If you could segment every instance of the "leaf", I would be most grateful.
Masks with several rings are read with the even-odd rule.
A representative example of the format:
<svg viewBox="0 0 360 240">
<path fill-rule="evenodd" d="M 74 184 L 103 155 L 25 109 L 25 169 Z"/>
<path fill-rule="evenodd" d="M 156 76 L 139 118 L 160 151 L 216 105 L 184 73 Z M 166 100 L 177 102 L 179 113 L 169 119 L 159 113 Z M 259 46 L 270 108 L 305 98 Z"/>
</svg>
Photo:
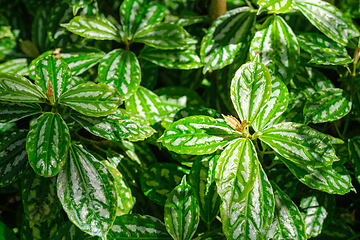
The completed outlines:
<svg viewBox="0 0 360 240">
<path fill-rule="evenodd" d="M 203 65 L 201 62 L 200 58 L 196 52 L 195 47 L 190 47 L 186 49 L 168 49 L 166 50 L 148 47 L 146 47 L 141 50 L 139 57 L 147 60 L 157 65 L 170 69 L 184 69 L 182 70 L 196 69 L 202 67 Z"/>
<path fill-rule="evenodd" d="M 326 48 L 315 51 L 313 51 L 311 55 L 311 60 L 308 62 L 311 63 L 326 65 L 347 65 L 353 61 L 353 59 L 347 54 L 342 53 L 338 53 L 337 51 L 330 48 Z"/>
<path fill-rule="evenodd" d="M 178 153 L 197 155 L 211 154 L 217 150 L 222 148 L 227 144 L 229 140 L 240 137 L 241 135 L 236 134 L 234 130 L 229 126 L 228 126 L 224 120 L 216 119 L 206 116 L 192 116 L 190 117 L 184 118 L 170 125 L 170 126 L 158 140 L 165 147 L 169 150 Z"/>
<path fill-rule="evenodd" d="M 0 123 L 7 123 L 14 122 L 26 117 L 31 116 L 35 114 L 41 113 L 42 109 L 41 108 L 38 104 L 27 103 L 9 102 L 4 102 L 0 101 Z"/>
<path fill-rule="evenodd" d="M 150 199 L 159 205 L 164 206 L 168 195 L 173 189 L 175 187 L 180 183 L 182 178 L 186 171 L 185 169 L 176 164 L 170 163 L 155 163 L 141 173 L 140 178 L 141 188 L 144 194 Z"/>
<path fill-rule="evenodd" d="M 253 125 L 252 125 L 255 131 L 261 131 L 266 128 L 270 126 L 279 119 L 279 118 L 286 109 L 289 101 L 289 94 L 288 90 L 286 86 L 279 78 L 273 77 L 271 83 L 271 94 L 269 100 L 261 108 L 257 116 L 254 121 Z"/>
<path fill-rule="evenodd" d="M 200 55 L 201 59 L 205 66 L 203 72 L 206 72 L 210 69 L 214 70 L 216 69 L 220 69 L 232 63 L 236 54 L 244 43 L 250 41 L 252 28 L 255 20 L 255 13 L 252 13 L 250 7 L 240 7 L 226 12 L 226 13 L 216 19 L 208 30 L 201 43 Z"/>
<path fill-rule="evenodd" d="M 70 220 L 83 231 L 91 235 L 96 235 L 106 239 L 106 234 L 111 227 L 115 219 L 116 215 L 117 204 L 116 189 L 113 181 L 109 173 L 104 165 L 92 155 L 85 150 L 81 146 L 71 145 L 69 151 L 68 159 L 65 165 L 61 170 L 58 176 L 57 183 L 57 192 L 61 203 Z"/>
<path fill-rule="evenodd" d="M 122 49 L 115 49 L 107 54 L 100 62 L 98 70 L 99 78 L 99 82 L 106 84 L 111 87 L 115 88 L 121 95 L 123 100 L 128 99 L 131 95 L 135 93 L 138 88 L 140 84 L 141 78 L 141 70 L 139 62 L 135 54 L 130 51 L 126 51 Z"/>
<path fill-rule="evenodd" d="M 126 240 L 131 239 L 158 239 L 171 240 L 173 239 L 168 233 L 163 222 L 156 218 L 152 216 L 142 216 L 138 214 L 128 214 L 117 217 L 107 236 L 109 240 L 110 239 L 118 239 L 118 240 L 122 239 Z"/>
<path fill-rule="evenodd" d="M 258 14 L 257 12 L 258 16 L 261 12 L 267 11 L 270 13 L 275 13 L 277 14 L 284 13 L 288 12 L 292 10 L 295 4 L 295 1 L 293 0 L 260 0 L 256 3 L 259 5 Z"/>
<path fill-rule="evenodd" d="M 46 178 L 41 176 L 37 174 L 30 168 L 24 176 L 22 184 L 22 197 L 26 218 L 28 219 L 30 227 L 32 227 L 36 224 L 41 223 L 53 217 L 57 212 L 61 210 L 61 206 L 57 196 L 56 189 L 56 177 Z"/>
<path fill-rule="evenodd" d="M 48 28 L 47 24 L 47 20 L 49 16 L 49 12 L 45 4 L 37 8 L 34 20 L 33 20 L 31 29 L 32 43 L 35 45 L 39 52 L 44 52 L 50 49 L 52 45 L 48 36 L 47 32 Z M 37 56 L 32 56 L 35 57 Z"/>
<path fill-rule="evenodd" d="M 141 86 L 139 86 L 138 90 L 134 94 L 129 97 L 125 103 L 126 110 L 139 115 L 143 117 L 148 120 L 151 125 L 161 120 L 161 117 L 165 116 L 166 110 L 164 104 L 161 100 L 156 94 L 149 90 Z"/>
<path fill-rule="evenodd" d="M 196 201 L 195 197 L 192 193 L 192 188 L 187 184 L 186 180 L 186 176 L 184 176 L 180 184 L 171 191 L 166 200 L 165 204 L 164 213 L 164 217 L 165 225 L 167 230 L 174 239 L 179 240 L 191 240 L 196 231 L 199 223 L 200 218 L 199 207 Z"/>
<path fill-rule="evenodd" d="M 270 239 L 287 239 L 306 240 L 307 236 L 305 230 L 305 225 L 298 208 L 288 195 L 285 194 L 276 184 L 272 183 L 274 191 L 275 203 L 275 210 L 274 217 L 269 230 L 266 237 Z"/>
<path fill-rule="evenodd" d="M 321 90 L 317 92 L 307 99 L 303 111 L 305 117 L 306 123 L 310 122 L 315 123 L 320 123 L 334 121 L 341 119 L 349 113 L 352 107 L 352 103 L 346 93 L 346 92 L 341 89 L 337 88 L 326 90 Z"/>
<path fill-rule="evenodd" d="M 93 0 L 65 0 L 65 2 L 67 2 L 71 7 L 82 8 L 90 4 Z"/>
<path fill-rule="evenodd" d="M 160 4 L 149 4 L 148 1 L 140 0 L 124 0 L 119 9 L 120 13 L 120 22 L 124 30 L 127 40 L 131 41 L 136 33 L 140 31 L 144 28 L 150 25 L 154 24 L 159 23 L 164 19 L 166 7 Z"/>
<path fill-rule="evenodd" d="M 115 112 L 118 107 L 122 103 L 119 94 L 107 86 L 103 84 L 97 84 L 90 82 L 80 84 L 72 88 L 63 94 L 62 95 L 58 102 L 61 104 L 68 106 L 81 113 L 88 116 L 95 116 L 93 117 L 105 116 L 114 112 Z"/>
<path fill-rule="evenodd" d="M 210 155 L 198 156 L 195 161 L 191 168 L 191 171 L 189 175 L 189 183 L 192 188 L 193 193 L 196 198 L 200 208 L 200 215 L 204 222 L 210 224 L 214 220 L 218 213 L 221 202 L 221 200 L 217 191 L 217 186 L 215 180 L 215 170 L 217 163 L 218 159 L 221 155 L 217 152 Z"/>
<path fill-rule="evenodd" d="M 299 182 L 295 177 L 289 170 L 290 169 L 282 168 L 272 168 L 267 174 L 270 181 L 274 182 L 285 194 L 291 198 L 292 198 L 297 191 L 297 187 L 299 183 Z"/>
<path fill-rule="evenodd" d="M 17 102 L 33 102 L 44 103 L 46 96 L 41 92 L 40 88 L 39 88 L 27 79 L 19 75 L 13 74 L 0 73 L 0 100 L 6 101 Z"/>
<path fill-rule="evenodd" d="M 133 41 L 136 42 L 143 43 L 149 46 L 161 49 L 174 49 L 178 48 L 189 47 L 189 46 L 197 43 L 197 40 L 193 39 L 194 38 L 189 37 L 189 33 L 187 33 L 185 29 L 177 25 L 169 23 L 157 23 L 159 24 L 150 25 L 138 31 L 134 36 Z"/>
<path fill-rule="evenodd" d="M 112 40 L 121 41 L 119 30 L 110 21 L 103 17 L 97 16 L 91 16 L 78 16 L 73 18 L 69 23 L 65 24 L 60 24 L 61 26 L 66 28 L 69 31 L 86 38 L 101 40 Z"/>
<path fill-rule="evenodd" d="M 12 59 L 0 64 L 0 72 L 5 73 L 12 73 L 20 75 L 27 75 L 28 73 L 28 66 L 27 59 L 25 58 L 19 58 L 15 59 Z"/>
<path fill-rule="evenodd" d="M 28 167 L 28 155 L 26 151 L 26 140 L 27 130 L 16 130 L 18 131 L 13 131 L 4 137 L 0 143 L 0 188 L 10 184 L 14 182 L 23 175 L 26 171 Z"/>
<path fill-rule="evenodd" d="M 350 159 L 355 176 L 359 183 L 360 181 L 360 138 L 358 137 L 354 137 L 356 138 L 349 139 L 348 142 L 349 159 Z"/>
<path fill-rule="evenodd" d="M 29 66 L 29 78 L 32 78 L 30 79 L 35 80 L 36 73 L 35 68 L 36 70 L 36 66 L 41 60 L 50 55 L 54 55 L 54 51 L 56 50 L 50 50 L 43 53 L 31 61 L 31 62 Z"/>
<path fill-rule="evenodd" d="M 252 62 L 250 62 L 243 65 L 237 70 L 233 79 L 232 79 L 230 91 L 231 99 L 238 115 L 241 121 L 247 120 L 251 124 L 255 119 L 260 111 L 262 106 L 267 102 L 271 94 L 271 77 L 268 70 L 265 65 L 261 63 L 256 59 Z"/>
<path fill-rule="evenodd" d="M 8 240 L 17 240 L 19 239 L 15 236 L 13 231 L 9 228 L 1 221 L 0 222 L 0 238 Z"/>
<path fill-rule="evenodd" d="M 97 237 L 89 238 L 89 235 L 86 233 L 82 231 L 77 227 L 70 221 L 67 221 L 67 222 L 61 225 L 53 235 L 51 239 L 52 240 L 76 240 L 81 239 L 92 240 L 96 240 L 99 238 Z"/>
<path fill-rule="evenodd" d="M 250 52 L 250 60 L 254 59 L 259 54 L 261 62 L 270 70 L 270 74 L 278 77 L 286 84 L 292 79 L 296 72 L 300 61 L 300 49 L 296 37 L 291 28 L 280 16 L 276 16 L 272 17 L 269 17 L 267 23 L 267 27 L 257 32 L 252 40 L 249 52 Z"/>
<path fill-rule="evenodd" d="M 295 123 L 287 122 L 289 123 L 280 123 L 268 128 L 262 132 L 260 139 L 272 148 L 277 153 L 283 157 L 297 164 L 301 164 L 305 167 L 318 168 L 329 166 L 335 161 L 338 161 L 338 159 L 328 137 L 324 134 L 304 125 Z"/>
<path fill-rule="evenodd" d="M 334 6 L 329 3 L 319 0 L 296 0 L 296 6 L 301 12 L 310 22 L 314 26 L 328 37 L 341 44 L 348 47 L 355 48 L 358 44 L 358 38 L 360 34 L 356 27 L 349 18 L 345 17 L 341 11 Z"/>
</svg>

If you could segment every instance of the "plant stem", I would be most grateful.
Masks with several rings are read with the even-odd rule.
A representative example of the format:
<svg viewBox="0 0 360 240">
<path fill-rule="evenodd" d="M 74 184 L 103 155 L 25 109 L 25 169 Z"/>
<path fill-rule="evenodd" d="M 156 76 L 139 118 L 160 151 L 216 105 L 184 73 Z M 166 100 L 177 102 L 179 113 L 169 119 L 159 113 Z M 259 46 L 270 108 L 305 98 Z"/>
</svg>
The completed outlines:
<svg viewBox="0 0 360 240">
<path fill-rule="evenodd" d="M 213 22 L 220 16 L 227 12 L 227 9 L 226 0 L 211 0 L 211 7 L 210 14 L 212 22 Z"/>
<path fill-rule="evenodd" d="M 255 10 L 250 1 L 249 3 L 249 0 L 245 0 L 245 1 L 247 4 L 251 9 L 251 10 Z"/>
<path fill-rule="evenodd" d="M 342 139 L 343 139 L 342 134 L 341 134 L 336 122 L 333 123 L 337 132 L 339 137 Z"/>
<path fill-rule="evenodd" d="M 346 117 L 345 122 L 344 128 L 342 134 L 342 136 L 345 136 L 346 134 L 347 129 L 349 125 L 350 119 L 350 113 L 348 113 Z"/>
</svg>

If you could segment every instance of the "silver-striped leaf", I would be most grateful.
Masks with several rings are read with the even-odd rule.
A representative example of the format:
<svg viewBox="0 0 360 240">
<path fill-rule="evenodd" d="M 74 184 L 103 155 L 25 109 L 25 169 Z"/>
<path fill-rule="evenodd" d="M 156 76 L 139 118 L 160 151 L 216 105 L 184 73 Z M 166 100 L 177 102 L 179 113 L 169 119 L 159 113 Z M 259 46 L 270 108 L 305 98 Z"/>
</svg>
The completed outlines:
<svg viewBox="0 0 360 240">
<path fill-rule="evenodd" d="M 141 69 L 140 64 L 135 54 L 130 51 L 126 51 L 122 49 L 116 49 L 106 54 L 102 59 L 99 64 L 98 73 L 99 82 L 106 84 L 111 87 L 116 89 L 120 94 L 123 100 L 128 99 L 131 95 L 135 93 L 138 88 L 140 84 L 141 78 Z"/>
<path fill-rule="evenodd" d="M 82 146 L 77 146 L 72 144 L 69 149 L 68 159 L 66 163 L 59 173 L 57 180 L 57 193 L 62 204 L 63 208 L 72 222 L 83 231 L 91 235 L 99 236 L 105 240 L 107 233 L 111 227 L 116 217 L 117 205 L 116 187 L 110 174 L 102 162 L 97 159 L 91 154 L 85 150 Z"/>
<path fill-rule="evenodd" d="M 197 43 L 196 39 L 190 37 L 189 33 L 183 28 L 177 25 L 169 23 L 160 23 L 156 24 L 150 25 L 138 31 L 134 36 L 133 42 L 143 43 L 149 46 L 161 49 L 169 49 L 184 48 L 188 47 Z"/>
<path fill-rule="evenodd" d="M 31 122 L 29 132 L 27 136 L 26 147 L 28 154 L 29 163 L 36 173 L 45 177 L 52 177 L 59 173 L 60 170 L 65 163 L 67 158 L 69 145 L 70 145 L 70 137 L 69 130 L 66 123 L 58 113 L 47 112 Z"/>
<path fill-rule="evenodd" d="M 97 16 L 91 16 L 77 16 L 72 19 L 69 23 L 64 24 L 60 24 L 61 26 L 66 28 L 69 31 L 86 38 L 101 40 L 113 40 L 120 41 L 122 40 L 120 36 L 120 30 L 110 22 L 110 21 L 103 17 Z"/>
<path fill-rule="evenodd" d="M 268 177 L 270 181 L 274 182 L 279 188 L 291 198 L 292 198 L 297 191 L 298 190 L 297 186 L 299 185 L 299 182 L 293 174 L 286 168 L 272 168 L 267 174 Z"/>
<path fill-rule="evenodd" d="M 25 58 L 15 58 L 17 59 L 12 59 L 0 64 L 0 72 L 5 73 L 12 73 L 20 75 L 27 75 L 28 73 L 28 66 L 27 59 Z"/>
<path fill-rule="evenodd" d="M 337 51 L 338 52 L 346 53 L 347 55 L 347 51 L 346 48 L 342 45 L 325 36 L 321 34 L 309 32 L 302 32 L 299 34 L 297 34 L 297 39 L 301 49 L 310 54 L 315 50 L 319 50 L 323 48 L 329 48 Z"/>
<path fill-rule="evenodd" d="M 296 123 L 286 122 L 277 124 L 262 131 L 262 134 L 259 139 L 268 145 L 277 153 L 283 157 L 297 164 L 301 164 L 305 167 L 306 166 L 316 168 L 320 168 L 330 166 L 334 161 L 338 161 L 339 159 L 336 155 L 329 138 L 324 134 L 313 129 L 305 125 Z"/>
<path fill-rule="evenodd" d="M 165 104 L 161 100 L 157 95 L 148 89 L 141 86 L 139 86 L 138 90 L 126 100 L 125 105 L 126 110 L 139 115 L 143 117 L 148 120 L 151 125 L 156 123 L 160 121 L 166 114 Z"/>
<path fill-rule="evenodd" d="M 255 131 L 261 131 L 266 128 L 270 126 L 279 119 L 279 118 L 286 109 L 289 101 L 289 94 L 288 90 L 286 86 L 279 78 L 273 77 L 271 84 L 271 94 L 269 100 L 261 108 L 259 112 L 252 125 Z"/>
<path fill-rule="evenodd" d="M 28 132 L 27 130 L 18 130 L 10 133 L 4 137 L 0 143 L 0 187 L 6 186 L 14 182 L 24 174 L 29 166 L 28 161 L 28 155 L 26 151 L 26 136 Z"/>
<path fill-rule="evenodd" d="M 274 190 L 275 204 L 275 208 L 274 217 L 269 230 L 266 237 L 268 239 L 273 239 L 284 240 L 288 239 L 301 240 L 306 240 L 307 238 L 305 225 L 300 212 L 298 208 L 288 195 L 283 192 L 276 184 L 272 182 L 272 186 Z"/>
<path fill-rule="evenodd" d="M 54 55 L 54 51 L 56 50 L 49 50 L 36 57 L 36 58 L 31 61 L 28 67 L 29 78 L 35 81 L 36 71 L 35 71 L 37 63 L 46 57 L 50 55 Z"/>
<path fill-rule="evenodd" d="M 256 14 L 259 14 L 265 11 L 267 11 L 270 13 L 277 13 L 275 14 L 285 13 L 291 11 L 295 5 L 295 0 L 260 0 L 256 3 L 259 5 L 258 13 Z"/>
<path fill-rule="evenodd" d="M 135 239 L 154 239 L 173 240 L 173 238 L 169 235 L 163 222 L 156 218 L 155 217 L 146 215 L 142 216 L 138 214 L 129 214 L 116 217 L 115 221 L 113 225 L 109 231 L 108 236 L 107 234 L 108 239 L 126 240 Z"/>
<path fill-rule="evenodd" d="M 262 63 L 266 65 L 272 75 L 279 77 L 284 83 L 288 83 L 292 79 L 296 72 L 300 61 L 300 49 L 296 37 L 291 28 L 285 21 L 284 19 L 279 16 L 273 16 L 268 18 L 267 23 L 267 27 L 257 32 L 252 40 L 249 52 L 250 52 L 250 59 L 254 59 L 259 54 Z"/>
<path fill-rule="evenodd" d="M 201 62 L 200 58 L 196 52 L 195 46 L 192 46 L 186 49 L 172 49 L 166 50 L 148 47 L 143 48 L 140 53 L 139 57 L 151 62 L 162 67 L 170 69 L 184 69 L 182 70 L 196 69 L 202 67 L 203 65 Z"/>
<path fill-rule="evenodd" d="M 50 240 L 78 240 L 82 239 L 91 240 L 98 240 L 98 237 L 91 237 L 86 233 L 82 231 L 77 227 L 76 227 L 70 220 L 65 223 L 62 224 L 53 235 Z"/>
<path fill-rule="evenodd" d="M 250 124 L 254 121 L 257 116 L 263 105 L 267 103 L 271 94 L 271 77 L 269 71 L 265 65 L 258 61 L 260 59 L 257 57 L 254 61 L 244 64 L 237 70 L 234 77 L 231 82 L 230 92 L 230 96 L 236 111 L 241 121 L 247 120 Z"/>
<path fill-rule="evenodd" d="M 68 3 L 71 7 L 82 8 L 90 4 L 93 0 L 63 0 Z"/>
<path fill-rule="evenodd" d="M 162 21 L 165 15 L 166 7 L 160 4 L 149 4 L 149 2 L 145 0 L 124 0 L 121 5 L 119 10 L 120 14 L 120 22 L 125 33 L 127 40 L 131 41 L 136 33 L 146 27 L 150 25 L 158 23 Z"/>
<path fill-rule="evenodd" d="M 35 114 L 41 113 L 42 110 L 39 104 L 12 102 L 4 102 L 0 101 L 0 123 L 7 123 L 14 122 L 23 118 L 34 115 Z"/>
<path fill-rule="evenodd" d="M 360 34 L 358 30 L 350 18 L 346 17 L 339 9 L 329 3 L 325 1 L 317 0 L 296 0 L 296 6 L 309 21 L 313 25 L 319 30 L 327 36 L 337 42 L 343 45 L 348 47 L 355 48 L 358 44 L 358 38 Z"/>
<path fill-rule="evenodd" d="M 45 6 L 45 4 L 41 4 L 36 10 L 36 12 L 31 28 L 31 36 L 32 44 L 33 42 L 35 48 L 37 48 L 38 54 L 40 51 L 40 53 L 44 52 L 48 50 L 52 47 L 52 44 L 47 33 L 48 28 L 47 21 L 50 15 L 48 10 Z M 37 57 L 35 53 L 33 57 Z M 30 50 L 28 48 L 26 51 Z M 25 49 L 27 48 L 26 46 Z"/>
<path fill-rule="evenodd" d="M 56 189 L 56 177 L 46 178 L 41 176 L 37 174 L 30 168 L 24 176 L 22 183 L 22 201 L 24 208 L 25 215 L 29 223 L 30 227 L 32 227 L 36 224 L 41 223 L 53 217 L 57 212 L 61 210 L 61 205 L 58 199 Z"/>
<path fill-rule="evenodd" d="M 205 66 L 203 72 L 206 72 L 210 69 L 214 70 L 216 69 L 220 69 L 232 63 L 236 54 L 244 43 L 249 42 L 251 38 L 251 31 L 254 25 L 255 17 L 255 13 L 248 7 L 241 7 L 226 12 L 226 13 L 216 19 L 206 33 L 201 43 L 200 55 L 201 59 Z"/>
<path fill-rule="evenodd" d="M 46 95 L 42 92 L 40 88 L 24 77 L 21 77 L 20 75 L 8 73 L 0 73 L 0 100 L 6 101 L 17 102 L 30 102 L 45 103 Z"/>
<path fill-rule="evenodd" d="M 199 223 L 200 217 L 200 210 L 195 197 L 192 193 L 192 188 L 187 184 L 186 180 L 186 176 L 184 176 L 180 184 L 171 191 L 166 200 L 164 210 L 164 220 L 166 228 L 170 235 L 176 240 L 191 240 L 196 231 Z"/>
<path fill-rule="evenodd" d="M 345 66 L 354 61 L 353 60 L 347 53 L 345 53 L 339 52 L 330 48 L 323 48 L 319 50 L 317 50 L 312 52 L 311 57 L 309 63 L 313 63 L 323 65 L 341 65 Z"/>
<path fill-rule="evenodd" d="M 196 155 L 210 154 L 226 146 L 229 140 L 241 137 L 222 119 L 217 119 L 206 116 L 190 116 L 173 123 L 170 126 L 158 140 L 164 146 L 169 150 L 178 153 Z"/>
<path fill-rule="evenodd" d="M 88 116 L 92 116 L 96 117 L 105 116 L 109 114 L 114 113 L 118 107 L 122 102 L 120 96 L 117 92 L 106 85 L 101 83 L 97 84 L 90 82 L 86 83 L 82 83 L 72 88 L 60 96 L 62 97 L 57 101 L 61 104 L 68 106 L 81 113 Z"/>
<path fill-rule="evenodd" d="M 341 119 L 345 116 L 350 112 L 352 107 L 352 103 L 349 96 L 342 89 L 336 88 L 332 88 L 334 89 L 321 90 L 312 95 L 305 103 L 303 111 L 305 118 L 306 123 L 312 122 L 313 123 L 320 123 L 334 121 Z"/>
<path fill-rule="evenodd" d="M 354 174 L 358 182 L 360 182 L 360 138 L 358 137 L 354 137 L 356 138 L 349 139 L 348 142 L 348 146 L 349 156 L 352 166 L 352 167 L 354 170 Z"/>
</svg>

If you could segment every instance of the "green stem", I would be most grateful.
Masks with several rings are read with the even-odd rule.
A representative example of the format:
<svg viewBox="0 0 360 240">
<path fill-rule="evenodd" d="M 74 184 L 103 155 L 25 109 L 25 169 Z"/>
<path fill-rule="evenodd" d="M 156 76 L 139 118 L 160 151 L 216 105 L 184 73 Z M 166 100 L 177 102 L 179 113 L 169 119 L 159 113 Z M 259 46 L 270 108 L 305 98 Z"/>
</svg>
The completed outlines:
<svg viewBox="0 0 360 240">
<path fill-rule="evenodd" d="M 346 136 L 346 132 L 349 125 L 350 119 L 350 114 L 351 113 L 347 114 L 344 127 L 343 131 L 342 136 Z"/>
<path fill-rule="evenodd" d="M 343 139 L 342 134 L 341 134 L 336 122 L 333 123 L 337 132 L 338 136 L 342 139 Z"/>
<path fill-rule="evenodd" d="M 245 0 L 246 4 L 252 9 L 250 10 L 255 10 L 251 3 L 250 4 L 249 0 Z"/>
</svg>

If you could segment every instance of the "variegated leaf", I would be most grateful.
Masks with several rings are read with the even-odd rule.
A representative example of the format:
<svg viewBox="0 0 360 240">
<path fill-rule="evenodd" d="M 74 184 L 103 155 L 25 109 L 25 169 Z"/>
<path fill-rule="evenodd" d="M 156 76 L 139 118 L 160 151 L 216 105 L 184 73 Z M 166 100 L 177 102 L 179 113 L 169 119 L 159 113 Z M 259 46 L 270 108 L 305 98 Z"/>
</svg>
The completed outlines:
<svg viewBox="0 0 360 240">
<path fill-rule="evenodd" d="M 101 40 L 113 40 L 120 41 L 122 40 L 120 36 L 119 29 L 110 22 L 110 21 L 103 17 L 97 16 L 77 16 L 72 19 L 69 23 L 65 24 L 60 24 L 61 26 L 66 28 L 67 30 L 86 38 Z"/>
<path fill-rule="evenodd" d="M 354 137 L 356 138 L 349 139 L 348 142 L 348 146 L 349 156 L 356 179 L 360 182 L 360 138 L 358 137 Z"/>
<path fill-rule="evenodd" d="M 110 89 L 107 85 L 101 84 L 102 83 L 96 84 L 91 82 L 89 83 L 83 83 L 76 86 L 72 88 L 63 94 L 59 100 L 59 103 L 68 106 L 81 113 L 88 116 L 96 116 L 94 117 L 104 116 L 115 112 L 118 107 L 122 102 L 118 93 L 114 90 Z"/>
<path fill-rule="evenodd" d="M 300 49 L 296 37 L 291 28 L 280 16 L 269 17 L 267 23 L 267 27 L 257 32 L 251 43 L 250 52 L 250 58 L 253 59 L 258 55 L 260 55 L 261 62 L 267 66 L 271 74 L 278 77 L 284 81 L 284 83 L 288 83 L 292 78 L 296 72 L 300 61 Z"/>
<path fill-rule="evenodd" d="M 98 160 L 81 146 L 71 145 L 69 151 L 68 159 L 65 165 L 61 170 L 58 176 L 57 183 L 57 193 L 64 209 L 67 215 L 72 222 L 83 231 L 91 235 L 96 235 L 106 239 L 106 236 L 114 221 L 116 216 L 117 203 L 116 188 L 110 174 L 102 162 Z"/>
<path fill-rule="evenodd" d="M 32 42 L 33 43 L 35 48 L 37 48 L 40 53 L 44 52 L 50 49 L 52 45 L 48 36 L 47 31 L 47 20 L 49 16 L 49 12 L 47 8 L 46 9 L 45 4 L 41 4 L 36 10 L 36 13 L 33 21 L 32 24 L 31 30 Z M 35 53 L 33 57 L 37 57 Z"/>
<path fill-rule="evenodd" d="M 250 124 L 254 121 L 258 114 L 264 104 L 266 104 L 271 94 L 271 77 L 268 70 L 265 65 L 259 62 L 258 57 L 252 62 L 246 63 L 239 68 L 235 74 L 234 78 L 232 79 L 230 91 L 231 99 L 239 117 L 241 121 L 247 120 Z"/>
<path fill-rule="evenodd" d="M 72 7 L 82 8 L 85 7 L 85 6 L 90 4 L 93 0 L 63 0 L 66 2 Z"/>
<path fill-rule="evenodd" d="M 160 66 L 170 69 L 184 69 L 184 70 L 200 68 L 203 64 L 201 62 L 200 58 L 196 52 L 195 46 L 185 49 L 176 49 L 164 50 L 155 48 L 147 47 L 142 49 L 140 53 L 140 57 Z"/>
<path fill-rule="evenodd" d="M 42 110 L 39 104 L 33 103 L 35 104 L 29 103 L 8 102 L 4 102 L 0 101 L 0 123 L 7 123 L 14 122 L 23 118 L 34 115 L 35 114 L 41 113 Z"/>
<path fill-rule="evenodd" d="M 308 63 L 312 63 L 324 65 L 347 65 L 353 61 L 353 59 L 346 53 L 339 52 L 330 48 L 323 48 L 319 50 L 317 50 L 312 52 L 310 62 Z"/>
<path fill-rule="evenodd" d="M 28 66 L 27 59 L 25 58 L 19 58 L 15 59 L 12 59 L 0 64 L 0 72 L 5 73 L 12 73 L 22 75 L 27 75 L 28 73 Z"/>
<path fill-rule="evenodd" d="M 356 40 L 360 34 L 358 30 L 351 20 L 351 19 L 346 17 L 341 11 L 334 6 L 329 3 L 325 1 L 317 0 L 296 0 L 296 6 L 302 13 L 311 23 L 313 25 L 328 37 L 341 44 L 348 47 L 355 48 L 358 44 L 358 40 Z"/>
<path fill-rule="evenodd" d="M 231 127 L 227 125 L 225 121 L 221 119 L 216 119 L 206 116 L 192 116 L 190 117 L 184 118 L 172 124 L 157 141 L 160 142 L 169 150 L 178 153 L 197 155 L 211 154 L 217 150 L 222 148 L 227 144 L 229 140 L 242 136 L 238 134 Z"/>
<path fill-rule="evenodd" d="M 38 63 L 39 62 L 46 57 L 50 55 L 54 55 L 54 50 L 51 50 L 47 51 L 38 56 L 34 59 L 33 59 L 29 65 L 29 71 L 28 69 L 29 75 L 29 77 L 34 80 L 35 80 L 36 72 L 35 70 Z"/>
<path fill-rule="evenodd" d="M 303 111 L 305 118 L 306 123 L 310 122 L 315 123 L 320 123 L 338 120 L 347 115 L 350 111 L 352 107 L 352 103 L 346 93 L 343 89 L 334 88 L 327 90 L 321 90 L 317 92 L 307 99 Z"/>
<path fill-rule="evenodd" d="M 28 153 L 29 163 L 36 173 L 45 177 L 52 177 L 59 173 L 60 170 L 66 161 L 70 142 L 70 137 L 69 130 L 66 123 L 58 113 L 53 113 L 49 112 L 43 114 L 31 123 L 29 132 L 27 136 L 26 149 Z"/>
<path fill-rule="evenodd" d="M 17 130 L 19 131 L 14 131 L 5 136 L 0 142 L 0 187 L 6 186 L 14 182 L 24 174 L 29 166 L 28 161 L 28 155 L 26 151 L 26 136 L 28 132 L 27 130 Z"/>
<path fill-rule="evenodd" d="M 271 90 L 271 94 L 268 102 L 262 106 L 259 113 L 255 119 L 253 125 L 252 125 L 255 131 L 261 131 L 266 128 L 270 126 L 279 119 L 282 113 L 286 110 L 289 100 L 289 93 L 286 85 L 279 79 L 273 76 L 271 84 L 272 89 Z"/>
<path fill-rule="evenodd" d="M 200 56 L 205 66 L 203 72 L 205 72 L 211 69 L 213 70 L 222 68 L 232 63 L 236 54 L 244 43 L 250 41 L 252 28 L 255 20 L 255 13 L 253 13 L 249 7 L 241 7 L 228 11 L 214 21 L 204 37 L 201 43 Z"/>
<path fill-rule="evenodd" d="M 70 220 L 65 223 L 63 223 L 53 235 L 51 239 L 52 240 L 78 240 L 82 239 L 91 240 L 98 240 L 98 237 L 91 237 L 86 233 L 82 231 L 77 227 L 76 227 Z"/>
<path fill-rule="evenodd" d="M 295 4 L 295 0 L 260 0 L 256 3 L 259 5 L 258 14 L 262 13 L 263 11 L 267 11 L 270 13 L 275 13 L 277 14 L 284 13 L 288 12 L 292 10 Z"/>
<path fill-rule="evenodd" d="M 167 198 L 165 203 L 164 214 L 164 219 L 165 225 L 167 230 L 174 239 L 179 240 L 191 240 L 196 231 L 199 223 L 200 218 L 199 207 L 196 201 L 195 197 L 192 193 L 192 188 L 187 184 L 186 180 L 186 176 L 184 176 L 180 184 L 171 191 Z"/>
<path fill-rule="evenodd" d="M 0 73 L 0 100 L 6 101 L 17 102 L 32 102 L 45 103 L 46 95 L 42 92 L 40 88 L 35 85 L 27 79 L 19 75 L 13 74 Z"/>
<path fill-rule="evenodd" d="M 296 178 L 289 170 L 290 169 L 282 168 L 271 168 L 271 169 L 267 174 L 268 178 L 279 187 L 285 193 L 291 198 L 293 197 L 295 193 L 297 193 L 299 182 Z"/>
<path fill-rule="evenodd" d="M 138 88 L 140 84 L 141 78 L 141 70 L 139 62 L 135 54 L 130 51 L 126 51 L 122 49 L 115 49 L 107 54 L 100 62 L 98 70 L 99 78 L 99 82 L 106 84 L 111 87 L 115 88 L 120 94 L 123 100 L 128 99 L 131 95 L 135 93 Z"/>
<path fill-rule="evenodd" d="M 298 208 L 288 195 L 285 194 L 276 184 L 272 183 L 274 189 L 275 205 L 275 210 L 274 217 L 269 230 L 267 234 L 267 239 L 275 239 L 284 240 L 288 239 L 301 240 L 306 240 L 307 238 L 305 229 L 305 225 Z"/>
<path fill-rule="evenodd" d="M 143 43 L 149 46 L 161 49 L 170 49 L 183 48 L 188 47 L 197 43 L 197 40 L 191 38 L 184 28 L 174 24 L 168 23 L 157 23 L 159 24 L 150 25 L 138 31 L 134 36 L 133 41 Z"/>
</svg>

